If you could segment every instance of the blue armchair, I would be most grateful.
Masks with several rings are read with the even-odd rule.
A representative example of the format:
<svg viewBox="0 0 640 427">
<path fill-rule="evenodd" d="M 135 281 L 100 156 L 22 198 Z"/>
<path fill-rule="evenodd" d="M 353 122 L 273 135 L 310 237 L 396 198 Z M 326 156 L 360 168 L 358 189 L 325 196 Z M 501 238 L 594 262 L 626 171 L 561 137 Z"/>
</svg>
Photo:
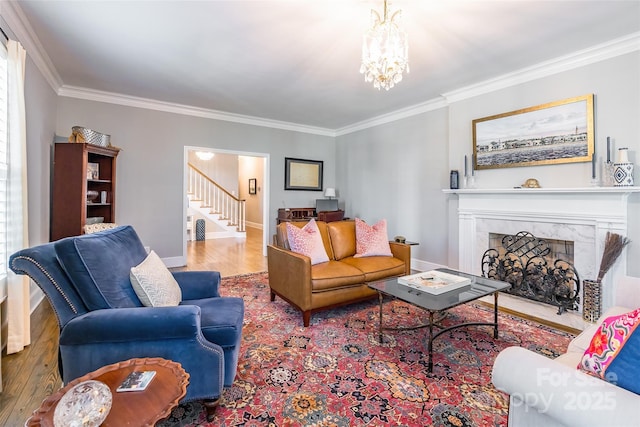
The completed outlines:
<svg viewBox="0 0 640 427">
<path fill-rule="evenodd" d="M 59 347 L 59 369 L 65 384 L 74 379 L 105 365 L 140 357 L 160 357 L 179 362 L 191 376 L 183 402 L 198 400 L 203 402 L 211 420 L 224 386 L 232 385 L 236 373 L 244 315 L 244 304 L 241 298 L 221 297 L 219 293 L 220 276 L 218 272 L 206 271 L 172 273 L 182 292 L 182 300 L 178 306 L 162 307 L 144 307 L 130 283 L 130 269 L 145 260 L 147 254 L 137 234 L 131 226 L 124 226 L 97 233 L 68 238 L 19 251 L 10 257 L 10 267 L 16 274 L 26 274 L 43 290 L 55 311 L 60 328 Z"/>
</svg>

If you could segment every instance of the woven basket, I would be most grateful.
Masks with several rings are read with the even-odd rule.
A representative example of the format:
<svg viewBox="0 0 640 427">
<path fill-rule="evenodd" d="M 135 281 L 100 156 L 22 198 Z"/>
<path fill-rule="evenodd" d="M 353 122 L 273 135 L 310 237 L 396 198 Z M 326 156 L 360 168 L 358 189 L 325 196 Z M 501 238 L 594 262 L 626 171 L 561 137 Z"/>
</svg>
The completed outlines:
<svg viewBox="0 0 640 427">
<path fill-rule="evenodd" d="M 95 145 L 106 147 L 110 147 L 110 135 L 105 134 L 86 128 L 79 126 L 73 126 L 72 129 L 72 134 L 70 138 L 71 142 L 83 143 L 85 142 L 90 144 Z"/>
</svg>

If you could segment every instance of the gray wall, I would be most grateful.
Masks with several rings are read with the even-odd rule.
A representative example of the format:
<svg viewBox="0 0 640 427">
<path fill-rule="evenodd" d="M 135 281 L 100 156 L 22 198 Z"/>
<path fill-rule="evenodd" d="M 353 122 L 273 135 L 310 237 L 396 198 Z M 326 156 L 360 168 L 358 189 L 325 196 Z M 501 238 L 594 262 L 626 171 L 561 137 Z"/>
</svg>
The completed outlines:
<svg viewBox="0 0 640 427">
<path fill-rule="evenodd" d="M 350 216 L 360 216 L 369 221 L 388 218 L 390 238 L 398 233 L 421 244 L 412 250 L 412 256 L 418 260 L 457 267 L 458 261 L 457 195 L 444 196 L 441 190 L 449 187 L 449 170 L 454 169 L 463 170 L 464 154 L 471 158 L 472 148 L 472 120 L 496 114 L 591 93 L 595 94 L 595 117 L 596 153 L 606 153 L 606 136 L 613 138 L 615 148 L 629 147 L 631 160 L 636 164 L 636 186 L 640 183 L 640 55 L 638 51 L 515 86 L 451 103 L 445 108 L 339 137 L 336 157 L 338 181 L 336 185 L 346 203 L 346 213 Z M 476 172 L 476 183 L 478 188 L 503 188 L 521 185 L 527 178 L 537 178 L 543 187 L 589 187 L 591 178 L 591 163 L 570 164 L 486 170 Z M 628 274 L 640 276 L 640 263 L 632 261 L 640 259 L 640 194 L 630 196 L 629 235 L 632 241 L 627 250 Z"/>
<path fill-rule="evenodd" d="M 277 209 L 281 207 L 311 207 L 321 192 L 284 191 L 284 157 L 324 160 L 324 187 L 335 187 L 348 217 L 361 217 L 370 222 L 383 218 L 388 220 L 390 237 L 400 234 L 421 244 L 413 248 L 413 258 L 419 261 L 458 266 L 457 198 L 443 195 L 441 190 L 448 187 L 449 169 L 462 169 L 463 155 L 471 153 L 471 123 L 472 119 L 593 92 L 596 97 L 596 151 L 603 154 L 607 136 L 611 136 L 615 147 L 629 146 L 631 159 L 638 167 L 640 145 L 640 52 L 628 54 L 512 87 L 454 102 L 447 107 L 335 138 L 220 121 L 90 101 L 55 96 L 31 64 L 27 67 L 27 91 L 31 234 L 33 244 L 48 240 L 49 186 L 49 145 L 55 133 L 66 137 L 73 125 L 79 124 L 112 134 L 112 144 L 123 148 L 118 160 L 117 222 L 133 224 L 145 242 L 165 258 L 182 256 L 182 206 L 184 146 L 200 146 L 216 149 L 266 154 L 269 180 L 263 188 L 268 194 L 269 235 L 273 234 Z M 527 178 L 536 177 L 544 187 L 582 187 L 590 185 L 590 167 L 588 163 L 479 171 L 476 185 L 486 188 L 520 185 Z M 632 242 L 627 251 L 629 273 L 640 277 L 640 263 L 632 262 L 640 256 L 640 201 L 637 194 L 630 197 L 629 232 Z"/>
<path fill-rule="evenodd" d="M 339 198 L 344 201 L 346 217 L 360 217 L 371 224 L 385 217 L 390 238 L 401 235 L 420 244 L 412 248 L 412 258 L 429 262 L 446 265 L 448 244 L 446 198 L 441 190 L 448 187 L 448 120 L 446 108 L 433 111 L 339 137 L 336 157 Z"/>
<path fill-rule="evenodd" d="M 263 203 L 264 167 L 265 162 L 263 158 L 247 156 L 239 156 L 239 190 L 240 198 L 246 201 L 246 214 L 247 226 L 263 229 Z M 256 194 L 249 194 L 249 179 L 256 179 Z"/>
<path fill-rule="evenodd" d="M 57 107 L 57 123 L 56 130 L 59 135 L 68 135 L 72 126 L 79 125 L 110 134 L 112 144 L 123 149 L 117 159 L 117 179 L 116 218 L 118 223 L 134 225 L 145 245 L 151 246 L 163 259 L 181 257 L 183 253 L 183 171 L 185 146 L 194 146 L 225 150 L 268 154 L 270 167 L 268 187 L 269 195 L 269 236 L 275 232 L 275 219 L 278 207 L 308 206 L 320 193 L 304 191 L 284 191 L 284 157 L 297 157 L 324 161 L 325 187 L 335 183 L 335 142 L 333 138 L 170 113 L 71 98 L 59 97 Z"/>
<path fill-rule="evenodd" d="M 614 148 L 628 147 L 630 160 L 636 164 L 635 178 L 636 185 L 640 185 L 640 119 L 640 51 L 632 53 L 505 89 L 451 104 L 450 112 L 451 127 L 449 169 L 463 169 L 463 155 L 472 153 L 472 134 L 471 123 L 474 119 L 572 97 L 593 93 L 595 97 L 595 151 L 598 156 L 606 155 L 606 137 L 611 136 Z M 476 172 L 476 185 L 483 188 L 503 188 L 521 185 L 527 178 L 536 178 L 543 187 L 556 188 L 589 187 L 591 179 L 591 162 L 567 164 L 484 170 Z M 632 241 L 627 250 L 628 273 L 640 277 L 640 263 L 631 261 L 640 259 L 640 195 L 636 193 L 630 197 L 629 222 L 628 234 Z M 451 265 L 457 266 L 458 240 L 457 227 L 450 227 L 450 255 Z M 449 222 L 457 222 L 457 213 L 453 208 L 458 203 L 449 203 Z"/>
<path fill-rule="evenodd" d="M 25 99 L 26 121 L 27 157 L 29 244 L 34 245 L 49 242 L 50 204 L 51 145 L 55 134 L 56 104 L 57 96 L 27 55 L 25 75 Z M 32 280 L 30 286 L 30 306 L 34 309 L 44 296 Z"/>
</svg>

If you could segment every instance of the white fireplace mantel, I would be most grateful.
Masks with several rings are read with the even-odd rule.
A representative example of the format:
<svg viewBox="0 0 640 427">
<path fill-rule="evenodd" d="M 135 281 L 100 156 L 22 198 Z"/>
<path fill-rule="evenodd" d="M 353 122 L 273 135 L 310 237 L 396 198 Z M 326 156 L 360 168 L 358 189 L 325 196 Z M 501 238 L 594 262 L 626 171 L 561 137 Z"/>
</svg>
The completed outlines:
<svg viewBox="0 0 640 427">
<path fill-rule="evenodd" d="M 520 231 L 528 231 L 541 238 L 554 238 L 576 242 L 574 264 L 582 279 L 595 279 L 602 255 L 606 233 L 610 232 L 627 236 L 628 199 L 631 194 L 640 192 L 640 187 L 587 187 L 583 188 L 529 188 L 465 189 L 443 190 L 444 193 L 457 195 L 458 202 L 459 250 L 459 269 L 475 274 L 481 274 L 481 257 L 488 248 L 488 236 L 490 232 L 516 233 Z M 613 285 L 617 276 L 626 273 L 626 260 L 621 257 L 604 278 L 602 299 L 603 311 L 613 303 Z"/>
</svg>

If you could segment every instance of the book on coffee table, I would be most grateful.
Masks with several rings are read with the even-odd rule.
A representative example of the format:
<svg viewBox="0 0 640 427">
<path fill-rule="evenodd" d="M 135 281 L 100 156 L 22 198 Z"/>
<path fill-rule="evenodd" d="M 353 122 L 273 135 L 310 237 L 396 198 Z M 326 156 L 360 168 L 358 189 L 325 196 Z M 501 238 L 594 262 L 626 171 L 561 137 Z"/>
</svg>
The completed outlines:
<svg viewBox="0 0 640 427">
<path fill-rule="evenodd" d="M 140 391 L 145 390 L 155 375 L 157 371 L 134 371 L 129 374 L 122 383 L 116 390 L 117 392 Z"/>
<path fill-rule="evenodd" d="M 471 280 L 468 278 L 435 270 L 423 272 L 398 278 L 398 283 L 432 294 L 437 295 L 464 287 L 470 284 Z"/>
</svg>

